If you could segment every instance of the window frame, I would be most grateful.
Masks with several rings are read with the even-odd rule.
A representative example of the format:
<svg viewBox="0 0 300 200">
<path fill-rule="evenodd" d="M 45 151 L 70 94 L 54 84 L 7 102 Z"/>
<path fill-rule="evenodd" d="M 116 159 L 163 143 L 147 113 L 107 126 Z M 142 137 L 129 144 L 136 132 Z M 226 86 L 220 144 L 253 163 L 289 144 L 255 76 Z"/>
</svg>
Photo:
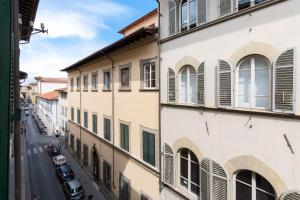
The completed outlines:
<svg viewBox="0 0 300 200">
<path fill-rule="evenodd" d="M 104 69 L 103 72 L 103 91 L 111 91 L 112 83 L 112 70 L 110 69 Z M 106 78 L 105 74 L 108 73 L 109 73 L 109 87 L 106 86 L 106 80 L 105 82 Z"/>
<path fill-rule="evenodd" d="M 81 76 L 77 76 L 76 79 L 76 89 L 77 91 L 81 91 Z"/>
<path fill-rule="evenodd" d="M 157 57 L 153 57 L 155 58 L 152 58 L 140 60 L 140 90 L 150 91 L 153 90 L 157 90 L 159 88 L 158 83 L 159 85 L 158 76 L 158 70 L 157 61 Z M 154 77 L 155 85 L 154 87 L 151 87 L 151 83 L 150 82 L 150 87 L 147 87 L 146 84 L 146 69 L 145 71 L 146 65 L 150 65 L 154 65 L 154 69 L 155 75 Z M 150 81 L 152 76 L 151 72 L 151 68 L 150 70 Z"/>
<path fill-rule="evenodd" d="M 238 12 L 245 10 L 260 4 L 265 2 L 269 0 L 262 0 L 262 2 L 260 2 L 256 3 L 256 0 L 249 0 L 250 2 L 248 3 L 250 3 L 249 7 L 246 7 L 242 9 L 239 9 L 239 0 L 233 0 L 234 2 L 233 1 L 234 5 L 233 6 L 235 11 Z"/>
<path fill-rule="evenodd" d="M 141 138 L 142 136 L 141 142 L 142 146 L 141 151 L 141 157 L 143 161 L 152 166 L 155 167 L 157 166 L 157 153 L 156 149 L 157 145 L 157 139 L 156 135 L 158 134 L 154 133 L 148 129 L 145 129 L 145 128 L 141 130 Z M 150 149 L 149 146 L 149 135 L 153 136 L 154 138 L 154 147 L 153 151 L 154 159 L 154 163 L 151 163 L 150 160 L 150 154 L 151 154 L 149 150 Z M 148 157 L 149 157 L 147 161 L 145 157 L 144 156 L 145 152 L 144 151 L 144 134 L 148 134 Z"/>
<path fill-rule="evenodd" d="M 91 75 L 92 75 L 91 78 L 92 91 L 94 92 L 98 91 L 99 79 L 98 71 L 94 72 L 92 72 Z M 94 78 L 96 75 L 96 85 L 94 85 Z"/>
<path fill-rule="evenodd" d="M 87 74 L 83 76 L 83 90 L 84 92 L 88 91 L 88 75 Z"/>
<path fill-rule="evenodd" d="M 272 83 L 273 77 L 272 70 L 272 66 L 270 62 L 265 56 L 261 55 L 253 54 L 254 55 L 249 55 L 240 60 L 238 63 L 235 74 L 235 107 L 245 109 L 267 110 L 271 110 L 272 108 L 272 90 L 273 86 Z M 256 104 L 255 99 L 257 96 L 255 93 L 256 74 L 255 61 L 255 57 L 260 57 L 265 60 L 268 65 L 269 83 L 268 89 L 269 93 L 269 96 L 264 96 L 268 98 L 268 107 L 257 107 Z M 243 106 L 239 105 L 239 78 L 240 66 L 248 59 L 250 59 L 251 64 L 250 65 L 250 77 L 251 81 L 250 90 L 249 105 L 247 106 Z M 258 68 L 261 69 L 267 69 L 265 68 Z"/>
<path fill-rule="evenodd" d="M 111 117 L 105 116 L 103 118 L 103 138 L 108 141 L 111 142 L 112 138 L 112 128 Z M 109 120 L 110 127 L 109 128 L 109 138 L 110 139 L 106 138 L 106 123 L 105 125 L 106 120 Z"/>
<path fill-rule="evenodd" d="M 197 72 L 193 66 L 189 65 L 184 65 L 184 66 L 180 68 L 178 78 L 179 78 L 178 91 L 179 91 L 178 96 L 178 100 L 180 104 L 196 105 L 197 103 Z M 187 100 L 186 102 L 182 101 L 181 96 L 181 91 L 182 79 L 181 75 L 184 68 L 187 68 L 187 88 L 188 86 L 187 95 Z M 192 68 L 195 72 L 195 95 L 194 93 L 195 102 L 192 102 L 193 96 L 190 86 L 190 68 Z M 191 94 L 191 96 L 188 95 Z"/>
<path fill-rule="evenodd" d="M 96 113 L 92 113 L 92 131 L 94 134 L 98 134 L 98 114 Z M 94 119 L 95 115 L 96 117 L 96 124 L 93 122 L 95 122 Z"/>
<path fill-rule="evenodd" d="M 120 135 L 120 145 L 119 145 L 122 150 L 129 153 L 131 152 L 131 142 L 130 138 L 131 134 L 131 124 L 128 122 L 126 122 L 121 120 L 119 121 Z M 128 127 L 128 149 L 126 149 L 126 144 L 124 143 L 123 145 L 122 141 L 123 143 L 122 138 L 122 130 L 121 126 L 123 125 Z M 125 138 L 124 140 L 126 140 Z"/>
<path fill-rule="evenodd" d="M 194 28 L 198 26 L 198 0 L 186 0 L 187 1 L 186 3 L 188 8 L 187 15 L 187 21 L 188 21 L 187 23 L 186 30 L 183 30 L 182 25 L 182 3 L 184 0 L 181 0 L 179 6 L 179 20 L 180 18 L 179 23 L 179 25 L 180 29 L 179 27 L 180 32 L 184 32 Z M 196 9 L 196 17 L 195 21 L 196 19 L 195 27 L 189 27 L 191 26 L 190 21 L 190 1 L 195 1 L 196 6 L 195 11 Z"/>
<path fill-rule="evenodd" d="M 123 65 L 121 65 L 119 67 L 119 90 L 122 91 L 130 91 L 131 89 L 131 77 L 132 79 L 131 74 L 131 63 Z M 122 85 L 122 70 L 128 68 L 129 73 L 128 78 L 128 80 L 129 78 L 128 83 L 129 81 L 128 86 L 126 86 Z"/>
</svg>

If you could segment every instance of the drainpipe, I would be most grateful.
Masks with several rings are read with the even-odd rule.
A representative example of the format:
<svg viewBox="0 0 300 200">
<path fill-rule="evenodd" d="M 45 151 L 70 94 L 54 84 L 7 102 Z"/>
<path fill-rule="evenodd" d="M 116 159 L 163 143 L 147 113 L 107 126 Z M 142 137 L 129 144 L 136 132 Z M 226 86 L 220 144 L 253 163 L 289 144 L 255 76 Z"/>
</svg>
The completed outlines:
<svg viewBox="0 0 300 200">
<path fill-rule="evenodd" d="M 111 61 L 111 75 L 112 93 L 112 126 L 113 138 L 112 136 L 113 144 L 112 152 L 113 154 L 113 177 L 112 179 L 113 183 L 113 187 L 116 188 L 115 183 L 115 114 L 114 112 L 115 108 L 114 101 L 115 103 L 114 91 L 114 60 L 109 56 L 102 51 L 100 51 L 100 53 Z"/>
<path fill-rule="evenodd" d="M 79 126 L 80 130 L 80 152 L 79 150 L 80 154 L 80 158 L 79 159 L 81 163 L 81 151 L 82 139 L 81 141 L 82 137 L 82 129 L 81 125 L 82 117 L 82 85 L 81 87 L 82 79 L 82 71 L 77 68 L 76 70 L 79 71 L 80 81 L 80 122 Z M 76 83 L 77 85 L 77 82 Z"/>
<path fill-rule="evenodd" d="M 159 105 L 158 107 L 159 123 L 159 178 L 160 192 L 162 189 L 162 166 L 161 149 L 161 112 L 161 90 L 159 90 L 159 97 L 158 101 Z M 159 88 L 161 88 L 161 48 L 160 44 L 161 22 L 160 16 L 161 17 L 160 11 L 161 7 L 159 0 L 156 0 L 158 4 L 158 39 L 157 37 L 158 43 L 157 41 L 158 47 L 158 65 L 159 71 L 158 69 L 159 77 L 159 81 L 158 79 L 159 84 Z"/>
</svg>

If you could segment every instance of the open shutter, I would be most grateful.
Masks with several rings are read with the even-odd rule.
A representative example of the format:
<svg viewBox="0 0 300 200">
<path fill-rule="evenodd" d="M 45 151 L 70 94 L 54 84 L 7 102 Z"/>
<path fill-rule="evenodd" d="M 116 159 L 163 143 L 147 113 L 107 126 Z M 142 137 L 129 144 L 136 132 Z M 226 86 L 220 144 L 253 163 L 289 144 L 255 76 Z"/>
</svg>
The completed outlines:
<svg viewBox="0 0 300 200">
<path fill-rule="evenodd" d="M 203 62 L 199 67 L 197 73 L 197 100 L 198 104 L 203 105 L 204 105 L 204 100 L 205 102 L 204 97 L 204 66 L 205 66 Z"/>
<path fill-rule="evenodd" d="M 172 35 L 176 33 L 176 5 L 174 1 L 175 0 L 169 0 L 169 34 Z"/>
<path fill-rule="evenodd" d="M 290 49 L 279 56 L 274 66 L 273 91 L 273 107 L 274 111 L 285 112 L 293 112 L 294 94 L 294 49 Z"/>
<path fill-rule="evenodd" d="M 227 176 L 224 170 L 220 165 L 213 161 L 212 162 L 212 199 L 215 200 L 227 200 L 228 198 Z"/>
<path fill-rule="evenodd" d="M 148 147 L 149 157 L 149 163 L 153 165 L 154 167 L 155 165 L 155 135 L 153 134 L 148 134 L 148 139 L 149 143 Z"/>
<path fill-rule="evenodd" d="M 228 62 L 221 60 L 219 61 L 218 74 L 218 105 L 221 107 L 231 107 L 232 105 L 232 73 L 231 68 Z"/>
<path fill-rule="evenodd" d="M 172 150 L 170 146 L 166 144 L 164 146 L 164 179 L 165 183 L 172 185 L 174 185 L 174 155 Z"/>
<path fill-rule="evenodd" d="M 281 200 L 299 200 L 300 198 L 300 191 L 296 191 L 294 192 L 289 192 L 283 195 L 282 196 L 280 199 Z"/>
<path fill-rule="evenodd" d="M 201 24 L 206 22 L 207 20 L 207 0 L 198 0 L 198 24 Z"/>
<path fill-rule="evenodd" d="M 200 177 L 201 196 L 201 200 L 210 200 L 210 187 L 211 183 L 210 178 L 210 167 L 209 160 L 207 159 L 203 159 L 200 166 L 200 171 L 201 171 L 200 175 L 201 179 Z"/>
<path fill-rule="evenodd" d="M 175 78 L 175 72 L 171 69 L 169 67 L 168 74 L 168 101 L 172 103 L 175 103 L 176 101 L 176 87 L 175 83 L 176 85 Z"/>
<path fill-rule="evenodd" d="M 231 13 L 232 11 L 232 1 L 234 0 L 220 0 L 219 5 L 220 16 L 223 16 Z"/>
</svg>

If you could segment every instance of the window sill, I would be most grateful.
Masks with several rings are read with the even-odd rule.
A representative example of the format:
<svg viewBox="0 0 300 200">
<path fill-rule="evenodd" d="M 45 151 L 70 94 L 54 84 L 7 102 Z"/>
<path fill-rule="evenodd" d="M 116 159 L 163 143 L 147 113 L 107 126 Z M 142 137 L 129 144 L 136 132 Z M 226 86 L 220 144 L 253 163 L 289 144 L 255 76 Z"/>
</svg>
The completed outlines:
<svg viewBox="0 0 300 200">
<path fill-rule="evenodd" d="M 104 89 L 101 91 L 106 92 L 111 92 L 111 89 Z"/>
<path fill-rule="evenodd" d="M 86 90 L 83 90 L 83 92 L 88 92 L 87 88 Z"/>
<path fill-rule="evenodd" d="M 120 88 L 119 91 L 120 92 L 131 92 L 131 89 L 129 88 L 125 89 L 124 87 L 124 89 Z"/>
<path fill-rule="evenodd" d="M 91 92 L 98 92 L 98 90 L 91 90 Z"/>
<path fill-rule="evenodd" d="M 159 92 L 159 89 L 155 88 L 151 89 L 143 88 L 138 90 L 141 92 Z"/>
</svg>

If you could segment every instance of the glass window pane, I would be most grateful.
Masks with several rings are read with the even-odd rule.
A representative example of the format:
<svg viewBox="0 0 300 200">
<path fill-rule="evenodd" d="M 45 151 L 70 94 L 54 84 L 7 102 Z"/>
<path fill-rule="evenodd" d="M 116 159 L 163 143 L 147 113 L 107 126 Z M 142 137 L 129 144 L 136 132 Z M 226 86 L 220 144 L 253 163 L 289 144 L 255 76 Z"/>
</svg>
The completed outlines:
<svg viewBox="0 0 300 200">
<path fill-rule="evenodd" d="M 191 181 L 196 184 L 199 185 L 199 169 L 200 171 L 199 166 L 197 163 L 193 163 L 192 161 L 191 166 Z"/>
<path fill-rule="evenodd" d="M 185 158 L 188 159 L 188 149 L 185 149 L 185 148 L 180 151 L 180 156 Z"/>
<path fill-rule="evenodd" d="M 256 107 L 262 108 L 266 108 L 270 107 L 269 97 L 257 96 L 255 98 Z"/>
<path fill-rule="evenodd" d="M 189 8 L 190 26 L 194 26 L 196 23 L 196 12 L 197 14 L 196 7 L 196 0 L 190 0 L 189 4 Z"/>
<path fill-rule="evenodd" d="M 199 195 L 199 186 L 192 184 L 191 185 L 191 190 L 194 194 Z"/>
<path fill-rule="evenodd" d="M 256 190 L 256 200 L 275 200 L 275 196 L 268 194 L 258 190 Z"/>
<path fill-rule="evenodd" d="M 181 19 L 182 29 L 186 29 L 187 28 L 188 20 L 188 6 L 186 1 L 184 1 L 182 2 L 181 13 Z"/>
<path fill-rule="evenodd" d="M 181 185 L 187 188 L 188 188 L 188 181 L 186 179 L 182 178 L 180 178 L 180 181 Z"/>
<path fill-rule="evenodd" d="M 183 70 L 181 75 L 181 79 L 180 86 L 181 86 L 180 91 L 180 96 L 181 102 L 187 102 L 188 100 L 188 85 L 187 74 L 186 76 L 184 72 L 186 71 Z"/>
<path fill-rule="evenodd" d="M 239 106 L 248 106 L 250 102 L 251 88 L 251 72 L 250 70 L 247 70 L 243 71 L 239 71 L 238 89 L 239 102 Z"/>
<path fill-rule="evenodd" d="M 236 181 L 236 200 L 252 200 L 252 191 L 251 187 L 248 186 L 244 184 L 240 183 Z"/>
<path fill-rule="evenodd" d="M 239 9 L 240 10 L 250 7 L 251 3 L 251 1 L 249 0 L 239 0 L 238 4 L 239 3 L 238 7 Z"/>
<path fill-rule="evenodd" d="M 124 86 L 129 86 L 129 68 L 125 68 L 121 69 L 121 85 Z"/>
<path fill-rule="evenodd" d="M 274 189 L 273 188 L 271 184 L 263 177 L 258 174 L 256 174 L 256 187 L 262 190 L 267 191 L 267 192 L 275 195 Z"/>
<path fill-rule="evenodd" d="M 255 83 L 256 95 L 260 95 L 269 96 L 269 69 L 258 69 L 256 70 L 255 71 Z"/>
<path fill-rule="evenodd" d="M 180 158 L 180 173 L 181 171 L 180 175 L 185 178 L 188 179 L 188 160 L 184 159 L 185 158 Z"/>
<path fill-rule="evenodd" d="M 191 74 L 190 77 L 190 85 L 189 96 L 190 100 L 192 103 L 196 103 L 197 89 L 197 85 L 196 76 L 195 74 Z"/>
<path fill-rule="evenodd" d="M 237 175 L 236 179 L 243 182 L 248 184 L 251 185 L 252 185 L 252 180 L 251 175 L 252 177 L 252 172 L 247 170 L 242 170 L 244 171 L 239 172 Z"/>
</svg>

